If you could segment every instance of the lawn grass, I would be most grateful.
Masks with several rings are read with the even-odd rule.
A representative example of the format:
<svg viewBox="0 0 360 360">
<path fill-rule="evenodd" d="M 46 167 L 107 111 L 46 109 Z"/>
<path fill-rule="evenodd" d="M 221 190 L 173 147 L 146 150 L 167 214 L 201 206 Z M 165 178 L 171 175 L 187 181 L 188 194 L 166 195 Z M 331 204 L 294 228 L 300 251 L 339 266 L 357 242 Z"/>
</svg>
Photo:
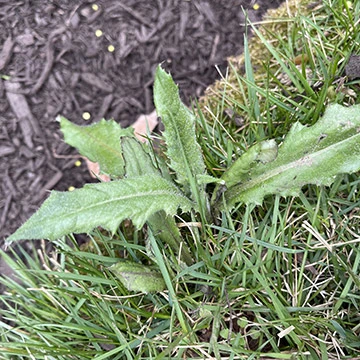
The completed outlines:
<svg viewBox="0 0 360 360">
<path fill-rule="evenodd" d="M 196 216 L 177 219 L 183 237 L 195 260 L 193 265 L 185 266 L 169 248 L 158 242 L 150 231 L 136 231 L 126 222 L 114 237 L 100 231 L 93 232 L 85 246 L 79 246 L 74 237 L 54 242 L 55 250 L 48 252 L 45 244 L 30 255 L 21 249 L 11 257 L 2 254 L 17 274 L 17 279 L 1 277 L 0 282 L 8 288 L 0 298 L 0 352 L 3 359 L 211 359 L 342 359 L 360 357 L 360 337 L 359 214 L 359 174 L 338 176 L 331 187 L 305 186 L 298 198 L 267 196 L 262 206 L 238 206 L 235 210 L 221 212 L 215 222 L 200 222 Z M 261 28 L 253 26 L 255 37 L 245 44 L 244 56 L 231 61 L 229 70 L 222 80 L 208 90 L 207 97 L 193 107 L 198 114 L 198 137 L 209 173 L 218 176 L 246 149 L 257 141 L 274 137 L 279 143 L 295 121 L 311 125 L 322 115 L 327 104 L 335 102 L 347 105 L 358 103 L 359 86 L 357 80 L 349 81 L 344 77 L 344 69 L 351 54 L 359 53 L 360 3 L 336 0 L 321 2 L 310 9 L 305 1 L 299 13 L 290 2 L 277 11 L 275 23 L 266 22 Z M 168 288 L 164 292 L 148 294 L 128 292 L 107 268 L 123 256 L 136 261 L 157 263 Z"/>
</svg>

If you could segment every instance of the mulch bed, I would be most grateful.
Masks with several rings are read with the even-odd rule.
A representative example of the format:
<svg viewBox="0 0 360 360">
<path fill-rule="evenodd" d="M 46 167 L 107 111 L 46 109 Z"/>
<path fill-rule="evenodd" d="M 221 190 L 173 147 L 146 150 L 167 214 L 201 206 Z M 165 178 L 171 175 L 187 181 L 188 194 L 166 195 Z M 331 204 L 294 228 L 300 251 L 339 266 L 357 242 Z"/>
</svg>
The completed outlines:
<svg viewBox="0 0 360 360">
<path fill-rule="evenodd" d="M 0 201 L 0 243 L 30 216 L 42 203 L 51 189 L 66 190 L 71 186 L 80 187 L 85 183 L 92 181 L 84 163 L 76 168 L 77 153 L 63 142 L 56 117 L 60 114 L 78 124 L 88 124 L 103 118 L 113 118 L 124 127 L 134 122 L 140 114 L 149 113 L 153 110 L 152 91 L 154 69 L 160 63 L 169 70 L 180 87 L 182 97 L 188 105 L 192 99 L 201 95 L 206 87 L 220 77 L 215 65 L 224 72 L 226 68 L 226 57 L 242 53 L 245 16 L 243 7 L 251 21 L 259 21 L 266 8 L 278 6 L 282 1 L 264 0 L 256 1 L 260 8 L 254 9 L 255 1 L 235 0 L 113 0 L 93 1 L 55 0 L 51 1 L 35 0 L 0 0 L 0 166 L 1 172 Z M 87 111 L 91 116 L 90 121 L 85 121 L 82 116 Z"/>
</svg>

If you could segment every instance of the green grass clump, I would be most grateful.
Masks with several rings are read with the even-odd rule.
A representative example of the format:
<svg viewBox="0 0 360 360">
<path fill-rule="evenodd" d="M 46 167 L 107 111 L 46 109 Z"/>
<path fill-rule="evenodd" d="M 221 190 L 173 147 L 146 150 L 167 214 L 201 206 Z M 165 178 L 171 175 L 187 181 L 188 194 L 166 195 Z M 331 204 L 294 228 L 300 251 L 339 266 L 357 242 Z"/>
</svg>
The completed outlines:
<svg viewBox="0 0 360 360">
<path fill-rule="evenodd" d="M 360 356 L 360 333 L 359 218 L 359 174 L 338 176 L 331 187 L 305 186 L 299 197 L 285 199 L 278 196 L 268 196 L 261 207 L 239 205 L 235 210 L 222 212 L 215 223 L 199 224 L 192 217 L 176 219 L 182 235 L 194 258 L 194 265 L 185 266 L 171 249 L 155 241 L 150 230 L 137 232 L 127 223 L 111 238 L 107 233 L 98 231 L 90 235 L 88 243 L 81 247 L 73 237 L 56 240 L 53 252 L 45 251 L 45 245 L 30 255 L 23 249 L 12 257 L 2 254 L 15 272 L 15 278 L 0 277 L 0 282 L 7 288 L 0 298 L 0 351 L 4 359 L 175 359 L 183 358 L 250 359 L 349 359 Z M 344 76 L 344 69 L 351 54 L 359 52 L 359 31 L 360 3 L 335 0 L 321 3 L 310 9 L 304 1 L 301 12 L 295 13 L 295 8 L 286 3 L 278 12 L 275 21 L 254 29 L 255 34 L 250 44 L 245 42 L 244 57 L 231 60 L 229 72 L 220 83 L 209 90 L 207 98 L 198 105 L 198 137 L 209 173 L 219 175 L 246 149 L 255 142 L 272 137 L 280 141 L 295 121 L 310 125 L 316 122 L 330 102 L 348 105 L 358 102 L 358 80 L 348 81 Z M 167 286 L 167 291 L 147 294 L 128 292 L 108 268 L 122 257 L 138 262 L 146 263 L 155 258 Z"/>
<path fill-rule="evenodd" d="M 345 77 L 345 67 L 351 55 L 359 53 L 359 34 L 358 25 L 360 10 L 360 5 L 357 1 L 349 2 L 337 0 L 332 2 L 325 1 L 315 4 L 309 1 L 287 2 L 278 9 L 270 10 L 262 26 L 250 25 L 254 32 L 254 36 L 249 43 L 245 37 L 244 54 L 238 57 L 230 59 L 229 71 L 223 78 L 208 89 L 205 97 L 201 99 L 200 106 L 206 118 L 207 124 L 211 126 L 207 131 L 209 135 L 207 146 L 217 150 L 220 158 L 216 157 L 210 162 L 215 164 L 219 161 L 230 158 L 229 147 L 246 148 L 251 144 L 264 138 L 282 138 L 294 122 L 299 121 L 303 124 L 313 125 L 323 113 L 326 106 L 330 103 L 339 103 L 345 105 L 351 105 L 358 102 L 357 95 L 359 90 L 358 81 L 348 81 Z"/>
</svg>

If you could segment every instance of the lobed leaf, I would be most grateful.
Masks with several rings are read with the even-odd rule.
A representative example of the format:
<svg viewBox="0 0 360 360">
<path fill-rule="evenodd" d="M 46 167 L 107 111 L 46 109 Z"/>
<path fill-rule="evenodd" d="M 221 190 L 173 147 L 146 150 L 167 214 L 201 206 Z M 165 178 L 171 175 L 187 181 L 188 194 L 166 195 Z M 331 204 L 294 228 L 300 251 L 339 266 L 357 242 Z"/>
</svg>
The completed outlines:
<svg viewBox="0 0 360 360">
<path fill-rule="evenodd" d="M 170 215 L 175 215 L 179 207 L 186 212 L 194 208 L 194 203 L 187 199 L 175 185 L 159 176 L 155 175 L 146 175 L 105 183 L 89 184 L 72 192 L 61 192 L 53 191 L 50 196 L 36 213 L 12 235 L 7 239 L 7 243 L 23 239 L 40 239 L 44 238 L 53 240 L 70 233 L 86 233 L 99 226 L 109 230 L 114 233 L 122 220 L 130 218 L 137 227 L 141 228 L 150 216 L 161 210 Z"/>
<path fill-rule="evenodd" d="M 125 164 L 125 174 L 128 178 L 136 176 L 147 175 L 160 175 L 160 171 L 154 166 L 150 156 L 145 149 L 145 145 L 133 137 L 121 137 L 121 146 L 124 160 Z"/>
<path fill-rule="evenodd" d="M 302 186 L 306 184 L 329 185 L 333 182 L 336 175 L 342 173 L 351 173 L 360 170 L 360 104 L 348 108 L 335 104 L 328 107 L 324 115 L 315 125 L 308 127 L 296 122 L 279 148 L 277 157 L 274 161 L 265 163 L 255 163 L 253 166 L 239 182 L 224 192 L 226 204 L 230 207 L 239 202 L 260 204 L 266 194 L 279 194 L 283 196 L 297 196 Z M 217 206 L 222 207 L 219 199 Z"/>
<path fill-rule="evenodd" d="M 159 170 L 155 168 L 149 155 L 144 148 L 144 144 L 140 143 L 136 138 L 124 137 L 121 140 L 122 149 L 125 162 L 125 170 L 126 176 L 130 178 L 136 176 L 155 174 L 159 175 L 160 174 Z M 189 266 L 193 261 L 189 251 L 184 243 L 182 247 L 180 246 L 182 239 L 174 218 L 170 216 L 167 216 L 166 212 L 162 210 L 150 216 L 147 220 L 147 224 L 162 242 L 167 243 L 178 255 L 180 248 L 182 248 L 181 257 Z"/>
<path fill-rule="evenodd" d="M 168 74 L 159 66 L 156 71 L 154 86 L 154 100 L 157 113 L 161 118 L 165 126 L 164 136 L 167 144 L 167 154 L 170 160 L 170 167 L 175 170 L 178 182 L 189 189 L 189 178 L 190 176 L 195 180 L 197 176 L 205 173 L 205 166 L 200 148 L 197 142 L 195 132 L 195 120 L 194 116 L 191 112 L 181 101 L 177 85 L 173 81 L 171 75 Z"/>
<path fill-rule="evenodd" d="M 85 156 L 91 161 L 99 163 L 101 171 L 112 176 L 124 176 L 124 162 L 120 142 L 120 136 L 133 136 L 133 128 L 122 129 L 119 124 L 112 120 L 101 120 L 100 122 L 87 126 L 79 126 L 60 116 L 60 121 L 61 131 L 63 132 L 65 142 L 72 146 L 77 148 L 81 155 Z"/>
<path fill-rule="evenodd" d="M 212 201 L 216 201 L 216 199 L 219 199 L 221 195 L 224 191 L 224 189 L 229 189 L 235 185 L 241 183 L 245 181 L 250 177 L 250 173 L 252 168 L 255 164 L 259 162 L 264 163 L 270 162 L 276 159 L 278 150 L 275 140 L 266 140 L 268 141 L 263 141 L 254 145 L 241 155 L 221 177 L 222 183 L 218 183 L 214 190 Z"/>
</svg>

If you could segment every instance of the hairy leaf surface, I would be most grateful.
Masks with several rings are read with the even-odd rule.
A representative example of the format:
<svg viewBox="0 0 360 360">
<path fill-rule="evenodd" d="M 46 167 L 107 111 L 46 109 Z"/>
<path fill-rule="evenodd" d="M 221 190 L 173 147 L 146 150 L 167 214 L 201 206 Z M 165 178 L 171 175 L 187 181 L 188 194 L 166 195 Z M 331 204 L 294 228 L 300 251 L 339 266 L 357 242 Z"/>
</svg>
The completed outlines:
<svg viewBox="0 0 360 360">
<path fill-rule="evenodd" d="M 155 168 L 149 155 L 144 149 L 144 144 L 140 143 L 136 138 L 124 137 L 121 140 L 122 147 L 125 164 L 125 170 L 126 176 L 130 178 L 136 176 L 150 175 L 151 174 L 158 175 L 160 174 L 159 170 Z M 182 242 L 182 239 L 178 228 L 175 221 L 174 217 L 168 216 L 165 211 L 162 210 L 154 214 L 153 214 L 147 219 L 147 223 L 150 227 L 155 235 L 170 246 L 172 250 L 178 253 Z M 188 265 L 192 264 L 192 256 L 184 243 L 182 247 L 181 257 Z"/>
<path fill-rule="evenodd" d="M 261 204 L 265 194 L 279 194 L 283 196 L 296 196 L 304 184 L 329 185 L 333 182 L 336 175 L 342 173 L 351 173 L 360 169 L 360 104 L 348 108 L 335 104 L 328 107 L 323 117 L 314 125 L 310 127 L 304 126 L 299 123 L 295 123 L 279 148 L 276 160 L 264 164 L 260 162 L 254 164 L 248 172 L 240 178 L 238 183 L 229 188 L 224 194 L 228 206 L 232 206 L 238 202 Z M 218 207 L 221 207 L 221 199 L 218 199 Z"/>
<path fill-rule="evenodd" d="M 159 65 L 156 72 L 154 87 L 154 100 L 157 112 L 161 118 L 165 126 L 164 136 L 167 144 L 167 154 L 170 160 L 170 166 L 176 173 L 178 182 L 186 187 L 189 187 L 189 175 L 194 179 L 199 175 L 205 173 L 205 167 L 201 151 L 196 139 L 195 130 L 195 121 L 194 116 L 191 112 L 181 101 L 177 85 L 173 81 L 171 75 L 167 74 Z"/>
<path fill-rule="evenodd" d="M 24 239 L 40 239 L 44 238 L 52 240 L 70 233 L 86 233 L 99 226 L 109 230 L 114 233 L 122 220 L 130 218 L 139 229 L 151 215 L 161 210 L 170 215 L 175 215 L 179 207 L 186 212 L 195 206 L 190 200 L 185 197 L 175 185 L 159 176 L 147 175 L 106 183 L 90 184 L 72 192 L 60 192 L 54 191 L 35 214 L 13 234 L 8 238 L 7 242 Z"/>
<path fill-rule="evenodd" d="M 59 117 L 60 119 L 61 131 L 63 132 L 65 142 L 72 146 L 77 148 L 80 153 L 91 161 L 99 163 L 101 171 L 112 176 L 124 176 L 124 162 L 121 149 L 120 140 L 120 136 L 129 136 L 133 135 L 133 128 L 122 129 L 119 124 L 112 120 L 101 120 L 100 122 L 87 126 L 79 126 L 72 123 L 63 117 Z"/>
<path fill-rule="evenodd" d="M 212 202 L 219 198 L 225 189 L 229 189 L 235 185 L 247 181 L 250 177 L 250 173 L 253 166 L 258 162 L 265 163 L 270 162 L 277 158 L 277 154 L 278 148 L 275 140 L 267 140 L 256 144 L 251 147 L 238 158 L 227 171 L 225 171 L 221 178 L 222 182 L 217 184 L 213 193 Z"/>
<path fill-rule="evenodd" d="M 121 137 L 121 146 L 124 160 L 125 164 L 125 174 L 128 178 L 136 176 L 147 175 L 156 175 L 160 176 L 160 170 L 156 169 L 152 162 L 150 155 L 146 152 L 144 148 L 144 144 L 139 142 L 136 138 L 132 137 Z"/>
</svg>

